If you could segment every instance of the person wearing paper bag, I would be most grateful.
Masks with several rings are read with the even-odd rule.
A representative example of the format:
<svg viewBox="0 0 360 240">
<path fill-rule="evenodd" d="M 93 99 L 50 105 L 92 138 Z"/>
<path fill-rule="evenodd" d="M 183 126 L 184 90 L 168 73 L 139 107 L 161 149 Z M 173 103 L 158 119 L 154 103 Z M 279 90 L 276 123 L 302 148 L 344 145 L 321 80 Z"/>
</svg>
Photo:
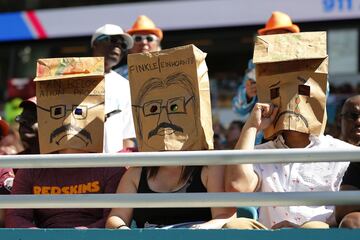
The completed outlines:
<svg viewBox="0 0 360 240">
<path fill-rule="evenodd" d="M 248 150 L 254 149 L 289 149 L 293 148 L 316 149 L 353 149 L 353 146 L 327 135 L 323 135 L 326 122 L 326 110 L 327 61 L 326 46 L 326 32 L 315 32 L 313 33 L 303 33 L 259 36 L 255 44 L 254 59 L 256 66 L 256 72 L 259 103 L 256 104 L 244 127 L 236 148 Z M 226 167 L 226 190 L 233 191 L 291 192 L 306 191 L 338 191 L 341 179 L 349 163 L 345 162 L 319 162 L 313 163 L 254 164 L 246 164 Z M 333 214 L 334 206 L 292 206 L 286 207 L 271 206 L 267 207 L 260 207 L 259 216 L 259 222 L 249 219 L 236 219 L 225 226 L 231 228 L 260 229 L 289 227 L 324 228 L 335 225 Z M 271 140 L 266 143 L 254 147 L 256 132 L 264 129 L 264 137 Z"/>
<path fill-rule="evenodd" d="M 256 84 L 255 69 L 252 59 L 248 60 L 248 66 L 245 72 L 243 80 L 237 91 L 237 95 L 233 98 L 232 103 L 232 107 L 234 112 L 238 114 L 240 120 L 245 122 L 249 116 L 251 111 L 254 106 L 258 101 Z M 293 23 L 290 17 L 285 13 L 278 11 L 274 11 L 271 16 L 266 23 L 265 27 L 258 30 L 258 35 L 284 34 L 285 33 L 299 33 L 300 29 L 297 25 Z M 263 133 L 259 132 L 257 135 L 256 144 L 262 143 L 263 138 Z"/>
<path fill-rule="evenodd" d="M 37 63 L 36 91 L 37 103 L 38 134 L 41 154 L 96 153 L 103 153 L 104 105 L 104 60 L 101 56 L 96 58 L 65 58 L 39 59 Z M 118 182 L 124 172 L 124 168 L 50 168 L 46 169 L 18 169 L 13 186 L 12 194 L 34 194 L 38 195 L 59 194 L 89 194 L 114 193 Z M 73 209 L 8 209 L 6 215 L 6 227 L 18 228 L 103 228 L 110 209 L 87 209 L 75 208 Z"/>
<path fill-rule="evenodd" d="M 140 151 L 169 151 L 204 150 L 213 149 L 209 83 L 204 53 L 191 44 L 183 47 L 174 48 L 153 53 L 129 55 L 129 72 L 132 97 L 134 122 Z M 201 192 L 224 192 L 224 166 L 162 166 L 160 167 L 137 167 L 128 169 L 118 185 L 117 193 L 170 193 Z M 106 228 L 119 229 L 128 229 L 133 219 L 139 228 L 185 227 L 211 229 L 220 228 L 234 216 L 236 210 L 231 208 L 119 208 L 112 209 L 106 224 Z M 142 66 L 151 66 L 146 69 Z"/>
</svg>

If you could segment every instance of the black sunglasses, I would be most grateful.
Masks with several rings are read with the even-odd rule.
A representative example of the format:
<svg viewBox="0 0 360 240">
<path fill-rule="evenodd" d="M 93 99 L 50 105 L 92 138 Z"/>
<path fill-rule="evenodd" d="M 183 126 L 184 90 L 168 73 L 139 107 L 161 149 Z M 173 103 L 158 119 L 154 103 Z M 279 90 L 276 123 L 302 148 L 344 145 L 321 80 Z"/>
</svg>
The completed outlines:
<svg viewBox="0 0 360 240">
<path fill-rule="evenodd" d="M 340 115 L 343 117 L 345 117 L 354 121 L 355 121 L 360 118 L 360 113 L 354 112 L 347 112 Z"/>
<path fill-rule="evenodd" d="M 95 42 L 109 44 L 111 44 L 119 46 L 122 50 L 126 50 L 127 48 L 127 44 L 125 42 L 123 37 L 119 36 L 116 36 L 102 35 L 97 38 L 96 38 Z"/>
</svg>

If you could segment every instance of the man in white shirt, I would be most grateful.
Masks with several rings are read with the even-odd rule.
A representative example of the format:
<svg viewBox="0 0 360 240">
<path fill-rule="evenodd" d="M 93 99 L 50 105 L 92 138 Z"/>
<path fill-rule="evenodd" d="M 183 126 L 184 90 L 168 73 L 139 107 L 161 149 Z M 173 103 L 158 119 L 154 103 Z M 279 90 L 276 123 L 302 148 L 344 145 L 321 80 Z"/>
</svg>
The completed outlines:
<svg viewBox="0 0 360 240">
<path fill-rule="evenodd" d="M 125 54 L 127 50 L 132 48 L 133 44 L 133 39 L 118 26 L 111 24 L 106 24 L 96 30 L 91 39 L 91 44 L 94 56 L 103 56 L 105 59 L 105 128 L 104 139 L 104 152 L 109 153 L 115 153 L 127 148 L 133 148 L 135 145 L 134 141 L 135 137 L 134 127 L 131 109 L 131 104 L 130 89 L 128 80 L 124 78 L 112 70 L 113 67 L 117 65 Z"/>
</svg>

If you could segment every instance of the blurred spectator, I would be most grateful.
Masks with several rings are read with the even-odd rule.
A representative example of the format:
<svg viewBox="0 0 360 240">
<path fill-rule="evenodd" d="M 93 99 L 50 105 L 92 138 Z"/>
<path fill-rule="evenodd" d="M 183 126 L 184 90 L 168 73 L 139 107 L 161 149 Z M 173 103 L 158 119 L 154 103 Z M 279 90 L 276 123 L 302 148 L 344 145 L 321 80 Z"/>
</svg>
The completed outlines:
<svg viewBox="0 0 360 240">
<path fill-rule="evenodd" d="M 11 99 L 6 102 L 4 107 L 5 119 L 8 123 L 12 124 L 15 121 L 15 117 L 20 114 L 22 110 L 21 110 L 20 106 L 19 106 L 22 101 L 23 100 L 17 97 Z"/>
<path fill-rule="evenodd" d="M 342 109 L 341 116 L 341 139 L 356 146 L 360 146 L 360 95 L 356 95 L 347 99 L 344 104 Z M 347 206 L 336 206 L 336 217 L 340 227 L 349 228 L 360 228 L 360 205 Z M 352 190 L 360 190 L 360 162 L 351 162 L 343 178 L 341 185 L 341 191 Z"/>
<path fill-rule="evenodd" d="M 14 176 L 13 170 L 10 168 L 0 168 L 0 193 L 1 195 L 5 194 L 9 194 L 11 190 L 13 184 Z M 9 133 L 9 127 L 7 123 L 3 120 L 2 120 L 0 116 L 0 140 Z M 4 209 L 0 209 L 0 227 L 4 227 L 4 216 L 5 212 Z M 7 154 L 5 153 L 0 151 L 0 155 Z"/>
<path fill-rule="evenodd" d="M 258 99 L 257 100 L 256 86 L 255 67 L 251 60 L 249 60 L 247 69 L 244 76 L 243 81 L 238 90 L 237 94 L 233 100 L 233 108 L 234 112 L 238 113 L 241 121 L 246 121 L 251 111 Z M 297 33 L 301 31 L 298 26 L 292 23 L 291 18 L 286 14 L 281 12 L 275 11 L 268 20 L 264 28 L 258 30 L 258 34 L 261 35 L 279 34 L 288 33 Z M 256 144 L 261 143 L 262 139 L 262 132 L 259 132 L 256 138 Z"/>
<path fill-rule="evenodd" d="M 226 133 L 226 144 L 225 149 L 234 149 L 237 142 L 240 136 L 242 128 L 244 125 L 244 123 L 240 121 L 234 121 L 232 122 L 231 122 L 228 129 Z"/>
<path fill-rule="evenodd" d="M 3 120 L 2 119 L 0 116 L 0 140 L 2 140 L 4 136 L 7 136 L 9 132 L 9 126 L 7 122 Z"/>
<path fill-rule="evenodd" d="M 254 105 L 257 101 L 256 83 L 255 70 L 255 66 L 252 62 L 252 60 L 249 60 L 248 64 L 248 68 L 246 69 L 244 77 L 242 83 L 243 84 L 239 87 L 237 95 L 233 98 L 233 108 L 234 112 L 238 114 L 241 121 L 246 121 Z"/>
<path fill-rule="evenodd" d="M 17 131 L 15 131 L 10 127 L 9 126 L 8 134 L 2 137 L 2 138 L 0 141 L 0 149 L 1 155 L 13 155 L 23 150 L 23 149 L 19 135 Z"/>
<path fill-rule="evenodd" d="M 225 129 L 222 124 L 221 124 L 219 120 L 214 120 L 213 124 L 214 136 L 214 149 L 217 150 L 221 150 L 225 149 L 225 141 L 226 143 L 225 134 L 226 130 Z"/>
<path fill-rule="evenodd" d="M 124 148 L 132 148 L 136 145 L 134 144 L 135 132 L 133 122 L 131 104 L 130 88 L 128 80 L 124 78 L 111 69 L 118 64 L 123 56 L 125 51 L 133 47 L 133 40 L 129 34 L 123 32 L 122 28 L 116 25 L 106 24 L 96 30 L 91 39 L 91 45 L 93 49 L 93 56 L 105 56 L 105 111 L 106 115 L 104 143 L 104 152 L 109 153 L 115 153 L 120 151 Z"/>
<path fill-rule="evenodd" d="M 23 109 L 22 113 L 17 116 L 15 120 L 19 123 L 19 132 L 22 143 L 24 147 L 24 150 L 18 154 L 39 154 L 40 152 L 39 148 L 38 129 L 37 115 L 36 102 L 36 97 L 32 97 L 27 100 L 23 101 L 20 105 Z"/>
<path fill-rule="evenodd" d="M 12 188 L 15 175 L 14 174 L 12 169 L 10 168 L 0 168 L 0 195 L 9 194 L 10 194 Z M 5 209 L 0 209 L 0 228 L 4 227 L 5 219 Z"/>
<path fill-rule="evenodd" d="M 337 93 L 342 94 L 353 94 L 355 93 L 355 89 L 353 87 L 350 83 L 345 83 L 341 84 L 339 87 L 338 85 L 337 92 Z"/>
</svg>

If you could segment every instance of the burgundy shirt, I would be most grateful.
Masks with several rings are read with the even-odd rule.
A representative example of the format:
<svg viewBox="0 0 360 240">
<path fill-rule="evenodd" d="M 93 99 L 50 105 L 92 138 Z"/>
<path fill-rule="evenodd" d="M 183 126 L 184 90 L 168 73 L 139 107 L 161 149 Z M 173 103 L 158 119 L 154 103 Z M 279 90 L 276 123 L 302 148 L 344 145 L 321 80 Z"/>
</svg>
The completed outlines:
<svg viewBox="0 0 360 240">
<path fill-rule="evenodd" d="M 115 193 L 119 181 L 125 170 L 124 168 L 76 168 L 72 169 L 18 169 L 11 194 L 88 194 Z M 75 208 L 73 209 L 9 209 L 6 213 L 5 226 L 9 228 L 28 228 L 32 227 L 45 228 L 72 228 L 76 227 L 99 228 L 104 228 L 106 219 L 111 209 L 81 209 Z"/>
</svg>

